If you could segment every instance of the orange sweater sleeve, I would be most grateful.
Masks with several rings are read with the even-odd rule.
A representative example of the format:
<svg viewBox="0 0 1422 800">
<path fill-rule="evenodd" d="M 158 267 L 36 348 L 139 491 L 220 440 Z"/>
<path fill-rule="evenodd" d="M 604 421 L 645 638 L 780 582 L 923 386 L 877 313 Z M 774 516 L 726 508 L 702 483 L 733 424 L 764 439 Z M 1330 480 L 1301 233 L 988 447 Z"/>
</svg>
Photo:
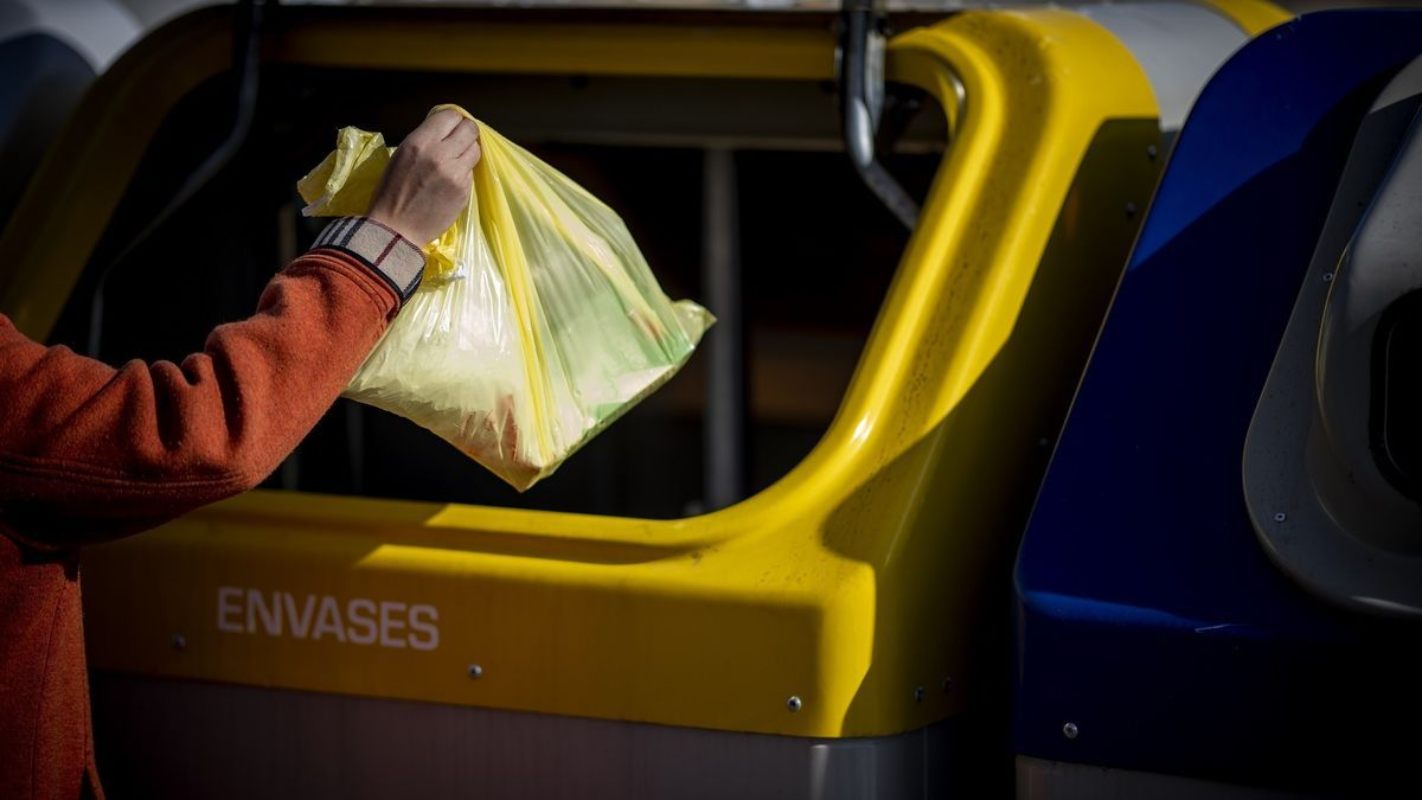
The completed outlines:
<svg viewBox="0 0 1422 800">
<path fill-rule="evenodd" d="M 23 337 L 6 318 L 0 317 L 0 529 L 30 546 L 65 547 L 136 532 L 256 486 L 281 463 L 333 403 L 383 333 L 387 324 L 418 283 L 424 257 L 416 246 L 370 219 L 348 218 L 331 223 L 312 250 L 292 263 L 267 285 L 252 318 L 215 328 L 202 350 L 179 363 L 132 361 L 116 369 L 61 347 L 45 347 Z"/>
</svg>

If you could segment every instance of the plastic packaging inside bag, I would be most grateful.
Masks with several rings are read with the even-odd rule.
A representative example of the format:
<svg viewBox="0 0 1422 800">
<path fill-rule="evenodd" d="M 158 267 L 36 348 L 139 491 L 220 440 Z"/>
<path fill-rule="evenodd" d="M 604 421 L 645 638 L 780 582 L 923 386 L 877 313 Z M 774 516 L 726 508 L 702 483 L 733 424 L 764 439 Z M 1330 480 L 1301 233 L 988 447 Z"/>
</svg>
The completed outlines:
<svg viewBox="0 0 1422 800">
<path fill-rule="evenodd" d="M 620 217 L 577 184 L 480 122 L 481 158 L 475 169 L 471 201 L 452 228 L 428 246 L 424 280 L 345 391 L 346 396 L 403 416 L 431 430 L 522 491 L 549 474 L 576 449 L 669 378 L 685 363 L 713 319 L 703 308 L 689 301 L 672 302 L 664 295 Z M 380 134 L 347 127 L 338 134 L 337 149 L 297 185 L 309 216 L 363 215 L 392 154 Z"/>
</svg>

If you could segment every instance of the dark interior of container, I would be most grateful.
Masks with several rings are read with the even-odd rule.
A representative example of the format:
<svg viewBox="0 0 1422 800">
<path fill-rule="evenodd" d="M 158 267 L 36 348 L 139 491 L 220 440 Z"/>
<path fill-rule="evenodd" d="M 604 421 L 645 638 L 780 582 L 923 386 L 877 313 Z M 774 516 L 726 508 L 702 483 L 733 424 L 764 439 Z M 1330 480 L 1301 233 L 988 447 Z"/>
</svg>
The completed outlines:
<svg viewBox="0 0 1422 800">
<path fill-rule="evenodd" d="M 780 478 L 812 449 L 836 411 L 907 239 L 907 232 L 861 183 L 840 147 L 834 87 L 824 82 L 423 74 L 271 66 L 264 68 L 254 125 L 241 152 L 200 192 L 119 262 L 113 261 L 231 129 L 234 87 L 226 75 L 207 81 L 175 106 L 156 135 L 57 326 L 52 341 L 85 350 L 95 289 L 105 269 L 99 355 L 112 364 L 132 358 L 177 360 L 201 347 L 212 326 L 248 316 L 269 276 L 312 241 L 325 221 L 302 218 L 294 183 L 332 149 L 337 129 L 348 124 L 383 132 L 393 144 L 439 102 L 456 102 L 578 181 L 623 216 L 669 297 L 697 299 L 725 318 L 740 317 L 739 371 L 746 389 L 735 407 L 744 420 L 742 436 L 714 443 L 739 472 L 740 494 L 754 493 Z M 699 351 L 678 376 L 582 449 L 543 482 L 521 495 L 435 436 L 397 416 L 341 400 L 265 486 L 302 491 L 666 518 L 707 510 L 707 431 L 708 359 Z M 730 154 L 740 302 L 730 312 L 707 301 L 703 246 L 707 234 L 705 188 L 712 150 Z M 915 96 L 885 121 L 897 134 L 888 166 L 921 200 L 940 162 L 945 138 L 941 109 Z M 736 341 L 732 326 L 713 327 L 704 346 Z"/>
</svg>

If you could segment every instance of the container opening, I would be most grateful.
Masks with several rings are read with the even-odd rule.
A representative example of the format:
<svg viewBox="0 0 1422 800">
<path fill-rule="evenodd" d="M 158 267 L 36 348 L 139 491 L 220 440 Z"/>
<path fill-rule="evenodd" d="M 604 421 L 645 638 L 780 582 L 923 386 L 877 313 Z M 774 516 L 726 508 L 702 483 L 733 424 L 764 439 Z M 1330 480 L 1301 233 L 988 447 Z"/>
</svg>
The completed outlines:
<svg viewBox="0 0 1422 800">
<path fill-rule="evenodd" d="M 624 216 L 668 296 L 696 298 L 723 318 L 702 346 L 722 353 L 699 352 L 676 378 L 577 453 L 554 474 L 522 496 L 438 438 L 393 415 L 342 399 L 264 487 L 276 489 L 656 518 L 694 514 L 754 493 L 783 476 L 815 446 L 837 409 L 908 237 L 906 231 L 860 182 L 842 150 L 832 85 L 810 81 L 423 74 L 278 65 L 264 68 L 255 124 L 238 158 L 107 278 L 99 354 L 107 361 L 177 359 L 199 349 L 212 326 L 249 315 L 262 288 L 278 267 L 307 248 L 325 222 L 302 218 L 294 182 L 325 155 L 344 124 L 380 131 L 394 144 L 437 102 L 457 102 L 569 175 Z M 223 75 L 203 83 L 172 109 L 154 138 L 57 324 L 52 341 L 80 349 L 88 339 L 88 309 L 100 273 L 227 132 L 231 117 L 231 78 Z M 886 165 L 921 202 L 947 144 L 943 113 L 931 100 L 903 91 L 885 126 L 899 128 Z M 706 256 L 712 238 L 725 245 L 731 256 Z"/>
</svg>

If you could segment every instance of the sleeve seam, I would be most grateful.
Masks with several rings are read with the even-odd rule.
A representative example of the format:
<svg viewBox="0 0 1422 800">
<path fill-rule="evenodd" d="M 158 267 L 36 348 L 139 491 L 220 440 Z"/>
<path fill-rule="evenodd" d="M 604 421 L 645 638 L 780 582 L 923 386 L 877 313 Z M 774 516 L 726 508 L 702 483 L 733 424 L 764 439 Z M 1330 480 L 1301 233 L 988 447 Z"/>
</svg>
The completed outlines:
<svg viewBox="0 0 1422 800">
<path fill-rule="evenodd" d="M 232 487 L 250 484 L 248 471 L 239 469 L 224 470 L 221 476 L 209 478 L 186 478 L 138 479 L 120 476 L 122 471 L 107 466 L 51 459 L 41 459 L 0 453 L 0 472 L 53 480 L 82 480 L 117 487 L 141 487 L 146 489 Z"/>
</svg>

